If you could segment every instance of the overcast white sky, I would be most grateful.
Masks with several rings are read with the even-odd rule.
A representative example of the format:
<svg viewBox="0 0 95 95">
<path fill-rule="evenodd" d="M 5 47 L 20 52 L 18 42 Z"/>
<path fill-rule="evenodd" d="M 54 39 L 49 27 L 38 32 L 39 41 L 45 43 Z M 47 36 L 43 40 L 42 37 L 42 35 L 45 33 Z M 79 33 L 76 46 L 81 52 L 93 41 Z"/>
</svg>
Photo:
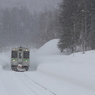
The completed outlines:
<svg viewBox="0 0 95 95">
<path fill-rule="evenodd" d="M 30 9 L 28 10 L 34 11 L 38 11 L 36 12 L 41 11 L 45 10 L 45 8 L 49 9 L 53 9 L 58 7 L 58 3 L 61 3 L 59 2 L 63 0 L 0 0 L 0 6 L 3 7 L 7 7 L 5 6 L 9 7 L 18 6 L 25 5 Z"/>
</svg>

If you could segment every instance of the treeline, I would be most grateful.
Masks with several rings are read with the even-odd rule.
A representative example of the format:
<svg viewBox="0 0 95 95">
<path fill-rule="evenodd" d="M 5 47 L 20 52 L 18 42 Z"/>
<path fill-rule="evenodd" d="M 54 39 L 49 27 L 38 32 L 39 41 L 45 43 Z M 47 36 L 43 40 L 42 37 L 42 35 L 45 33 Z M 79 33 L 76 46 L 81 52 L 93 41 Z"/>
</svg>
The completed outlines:
<svg viewBox="0 0 95 95">
<path fill-rule="evenodd" d="M 84 54 L 86 50 L 91 50 L 95 49 L 95 0 L 63 0 L 61 4 L 60 3 L 59 14 L 59 26 L 60 40 L 58 44 L 58 46 L 62 53 L 63 51 L 64 53 L 64 49 L 70 50 L 71 53 L 77 51 L 77 47 L 80 47 Z"/>
<path fill-rule="evenodd" d="M 12 46 L 21 46 L 21 45 L 23 46 L 36 47 L 38 48 L 48 41 L 52 39 L 57 38 L 57 33 L 56 31 L 57 27 L 56 27 L 58 19 L 57 21 L 57 12 L 56 10 L 52 11 L 49 11 L 47 10 L 43 12 L 37 13 L 36 12 L 32 14 L 33 13 L 30 13 L 28 9 L 25 7 L 23 6 L 19 8 L 15 7 L 10 9 L 9 8 L 3 9 L 0 10 L 0 49 L 1 47 Z"/>
</svg>

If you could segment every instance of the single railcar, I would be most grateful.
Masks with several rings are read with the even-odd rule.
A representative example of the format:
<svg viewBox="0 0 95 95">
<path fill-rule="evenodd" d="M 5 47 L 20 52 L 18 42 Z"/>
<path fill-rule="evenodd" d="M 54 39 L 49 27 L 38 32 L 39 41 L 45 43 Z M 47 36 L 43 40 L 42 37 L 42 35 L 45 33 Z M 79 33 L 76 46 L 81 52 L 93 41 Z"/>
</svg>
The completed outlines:
<svg viewBox="0 0 95 95">
<path fill-rule="evenodd" d="M 30 52 L 28 48 L 20 47 L 12 49 L 11 54 L 11 69 L 15 71 L 27 71 L 29 69 L 30 61 Z"/>
</svg>

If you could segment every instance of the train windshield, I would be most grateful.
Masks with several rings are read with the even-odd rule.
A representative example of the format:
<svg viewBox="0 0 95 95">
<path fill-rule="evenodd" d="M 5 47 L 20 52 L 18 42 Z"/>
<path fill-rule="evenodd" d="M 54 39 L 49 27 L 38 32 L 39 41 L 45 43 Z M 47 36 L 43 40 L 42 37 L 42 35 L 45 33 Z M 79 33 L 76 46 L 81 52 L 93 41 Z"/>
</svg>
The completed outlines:
<svg viewBox="0 0 95 95">
<path fill-rule="evenodd" d="M 29 58 L 29 51 L 24 51 L 23 54 L 23 58 Z"/>
<path fill-rule="evenodd" d="M 17 53 L 19 52 L 15 51 L 12 51 L 12 56 L 10 57 L 15 58 L 17 58 Z"/>
</svg>

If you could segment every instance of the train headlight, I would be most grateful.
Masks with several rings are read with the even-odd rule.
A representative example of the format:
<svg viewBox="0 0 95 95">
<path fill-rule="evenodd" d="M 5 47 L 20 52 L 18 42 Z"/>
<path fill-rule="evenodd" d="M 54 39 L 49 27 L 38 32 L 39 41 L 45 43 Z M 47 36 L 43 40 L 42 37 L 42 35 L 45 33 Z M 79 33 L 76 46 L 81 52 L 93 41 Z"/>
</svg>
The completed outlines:
<svg viewBox="0 0 95 95">
<path fill-rule="evenodd" d="M 26 62 L 30 61 L 27 59 L 22 60 L 25 62 Z"/>
<path fill-rule="evenodd" d="M 28 62 L 28 60 L 24 61 L 27 62 Z"/>
<path fill-rule="evenodd" d="M 12 49 L 15 51 L 17 49 Z"/>
<path fill-rule="evenodd" d="M 11 60 L 14 62 L 16 60 Z"/>
</svg>

